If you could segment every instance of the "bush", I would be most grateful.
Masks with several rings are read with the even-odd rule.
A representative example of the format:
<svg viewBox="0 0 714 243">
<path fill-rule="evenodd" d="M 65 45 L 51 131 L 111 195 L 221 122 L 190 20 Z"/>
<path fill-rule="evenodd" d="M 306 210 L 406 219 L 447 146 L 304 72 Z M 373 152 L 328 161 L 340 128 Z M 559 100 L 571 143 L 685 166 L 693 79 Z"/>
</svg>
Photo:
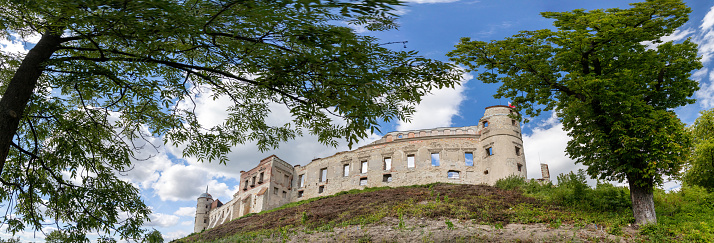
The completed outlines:
<svg viewBox="0 0 714 243">
<path fill-rule="evenodd" d="M 518 189 L 519 190 L 526 185 L 525 179 L 523 177 L 516 175 L 511 175 L 507 177 L 497 180 L 494 186 L 501 189 L 508 190 L 514 190 Z"/>
</svg>

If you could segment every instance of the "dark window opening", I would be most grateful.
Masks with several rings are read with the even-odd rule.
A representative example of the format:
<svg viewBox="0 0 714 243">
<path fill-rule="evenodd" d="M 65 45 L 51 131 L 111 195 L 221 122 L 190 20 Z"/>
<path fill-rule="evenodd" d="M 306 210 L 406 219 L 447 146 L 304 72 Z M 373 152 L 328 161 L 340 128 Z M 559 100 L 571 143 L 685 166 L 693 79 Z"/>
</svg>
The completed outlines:
<svg viewBox="0 0 714 243">
<path fill-rule="evenodd" d="M 392 182 L 392 175 L 390 174 L 387 174 L 383 175 L 383 182 Z"/>
<path fill-rule="evenodd" d="M 258 183 L 262 183 L 264 178 L 264 172 L 261 172 L 259 176 L 259 178 Z"/>
<path fill-rule="evenodd" d="M 208 220 L 204 219 L 204 223 L 208 223 L 206 221 Z"/>
<path fill-rule="evenodd" d="M 517 164 L 517 168 L 518 172 L 521 172 L 522 170 L 522 166 L 524 165 L 520 164 Z"/>
<path fill-rule="evenodd" d="M 360 180 L 359 185 L 362 186 L 366 186 L 367 184 L 367 179 L 366 177 L 364 178 L 360 178 Z"/>
<path fill-rule="evenodd" d="M 324 191 L 325 186 L 323 185 L 322 187 L 321 185 L 318 189 L 318 193 L 323 193 Z"/>
<path fill-rule="evenodd" d="M 299 198 L 303 197 L 303 195 L 304 191 L 298 191 L 297 197 Z"/>
<path fill-rule="evenodd" d="M 515 152 L 516 156 L 520 156 L 521 154 L 521 148 L 520 148 L 516 146 L 515 148 Z"/>
<path fill-rule="evenodd" d="M 252 178 L 251 187 L 254 187 L 256 182 L 256 176 L 253 176 Z"/>
<path fill-rule="evenodd" d="M 276 187 L 275 186 L 273 191 L 274 195 L 278 195 L 278 188 Z"/>
<path fill-rule="evenodd" d="M 327 180 L 327 168 L 324 168 L 320 169 L 320 182 L 326 182 Z"/>
<path fill-rule="evenodd" d="M 489 122 L 487 121 L 483 121 L 483 123 L 482 123 L 484 128 L 488 127 L 489 126 Z"/>
<path fill-rule="evenodd" d="M 488 170 L 485 170 L 484 173 L 486 176 L 488 174 Z"/>
<path fill-rule="evenodd" d="M 487 156 L 489 156 L 493 155 L 493 151 L 492 147 L 488 147 L 490 148 L 486 148 L 486 152 Z"/>
<path fill-rule="evenodd" d="M 282 197 L 285 198 L 286 198 L 287 194 L 287 192 L 286 191 L 282 191 Z"/>
</svg>

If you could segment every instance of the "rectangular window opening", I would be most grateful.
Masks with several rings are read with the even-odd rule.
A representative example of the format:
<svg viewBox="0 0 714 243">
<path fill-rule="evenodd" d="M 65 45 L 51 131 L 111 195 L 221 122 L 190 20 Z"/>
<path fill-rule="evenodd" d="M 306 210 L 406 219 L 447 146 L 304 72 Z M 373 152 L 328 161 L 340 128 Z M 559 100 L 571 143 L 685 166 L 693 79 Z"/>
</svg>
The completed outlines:
<svg viewBox="0 0 714 243">
<path fill-rule="evenodd" d="M 324 190 L 325 186 L 323 185 L 318 188 L 318 193 L 320 193 L 320 194 L 324 192 Z"/>
<path fill-rule="evenodd" d="M 464 155 L 465 161 L 465 165 L 468 166 L 472 166 L 474 165 L 473 156 L 473 152 L 465 152 L 465 157 Z"/>
<path fill-rule="evenodd" d="M 387 174 L 383 175 L 383 182 L 390 183 L 388 182 L 392 182 L 392 175 L 390 174 Z"/>
<path fill-rule="evenodd" d="M 489 156 L 493 155 L 493 151 L 492 147 L 488 147 L 490 148 L 486 148 L 486 152 L 487 156 Z"/>
<path fill-rule="evenodd" d="M 245 180 L 244 190 L 248 190 L 247 189 L 249 183 L 249 180 Z"/>
<path fill-rule="evenodd" d="M 407 167 L 410 168 L 414 168 L 415 166 L 415 157 L 412 153 L 411 155 L 407 155 Z"/>
<path fill-rule="evenodd" d="M 487 121 L 483 121 L 483 123 L 482 123 L 484 128 L 488 127 L 489 126 L 489 122 Z"/>
<path fill-rule="evenodd" d="M 388 158 L 384 158 L 383 169 L 386 170 L 391 170 L 391 162 L 392 162 L 391 158 L 387 157 Z"/>
<path fill-rule="evenodd" d="M 431 153 L 431 165 L 434 166 L 440 166 L 440 154 L 438 153 Z"/>
<path fill-rule="evenodd" d="M 520 156 L 521 154 L 521 148 L 517 146 L 515 148 L 515 152 L 516 156 Z"/>
<path fill-rule="evenodd" d="M 264 178 L 264 172 L 261 172 L 259 176 L 259 178 L 258 183 L 262 183 Z"/>
<path fill-rule="evenodd" d="M 299 175 L 299 184 L 298 188 L 300 188 L 304 187 L 305 179 L 305 175 L 303 174 L 304 175 Z"/>
<path fill-rule="evenodd" d="M 366 186 L 368 181 L 367 182 L 367 178 L 365 176 L 364 178 L 360 178 L 359 185 L 362 186 Z"/>
<path fill-rule="evenodd" d="M 458 179 L 460 178 L 460 174 L 459 171 L 450 170 L 449 172 L 448 170 L 447 177 L 450 179 Z"/>
<path fill-rule="evenodd" d="M 327 180 L 327 168 L 324 168 L 320 169 L 320 182 L 326 182 Z"/>
<path fill-rule="evenodd" d="M 365 159 L 365 161 L 362 161 L 361 164 L 361 173 L 367 173 L 368 167 L 368 163 Z"/>
<path fill-rule="evenodd" d="M 524 165 L 520 164 L 517 164 L 517 168 L 518 172 L 521 172 L 522 170 L 522 166 Z"/>
<path fill-rule="evenodd" d="M 278 195 L 278 188 L 276 187 L 275 186 L 273 191 L 274 195 Z"/>
<path fill-rule="evenodd" d="M 253 175 L 252 180 L 251 186 L 254 187 L 256 182 L 256 176 L 254 176 Z"/>
<path fill-rule="evenodd" d="M 512 125 L 515 126 L 517 125 L 515 124 L 517 124 L 515 119 L 512 119 Z"/>
<path fill-rule="evenodd" d="M 282 191 L 282 197 L 285 198 L 287 197 L 287 192 L 286 191 Z"/>
<path fill-rule="evenodd" d="M 299 198 L 303 197 L 304 191 L 298 191 L 297 197 Z"/>
<path fill-rule="evenodd" d="M 343 164 L 343 176 L 345 177 L 349 176 L 349 164 L 345 164 L 344 166 Z"/>
</svg>

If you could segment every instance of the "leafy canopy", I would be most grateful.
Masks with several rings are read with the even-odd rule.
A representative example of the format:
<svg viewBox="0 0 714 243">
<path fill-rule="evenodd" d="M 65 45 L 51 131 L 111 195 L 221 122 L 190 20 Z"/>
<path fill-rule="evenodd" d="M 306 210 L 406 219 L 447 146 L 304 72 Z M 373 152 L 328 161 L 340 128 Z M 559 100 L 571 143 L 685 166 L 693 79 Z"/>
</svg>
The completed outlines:
<svg viewBox="0 0 714 243">
<path fill-rule="evenodd" d="M 689 141 L 682 124 L 670 109 L 695 102 L 690 97 L 698 88 L 697 82 L 690 78 L 691 71 L 702 67 L 697 54 L 697 46 L 688 39 L 681 43 L 663 42 L 659 38 L 670 34 L 687 21 L 690 9 L 679 0 L 649 0 L 641 3 L 633 3 L 629 9 L 600 9 L 589 11 L 580 9 L 569 12 L 544 12 L 541 16 L 554 20 L 555 30 L 522 31 L 518 34 L 498 41 L 477 41 L 464 38 L 449 55 L 455 61 L 468 67 L 470 71 L 481 71 L 477 77 L 485 83 L 502 83 L 495 98 L 508 97 L 529 116 L 538 116 L 542 110 L 555 110 L 572 140 L 568 142 L 567 152 L 576 162 L 588 165 L 587 172 L 591 177 L 607 180 L 627 180 L 645 188 L 661 183 L 663 175 L 672 175 L 678 172 L 687 152 Z M 647 47 L 645 41 L 651 41 L 659 46 Z"/>
<path fill-rule="evenodd" d="M 689 167 L 686 172 L 683 180 L 690 185 L 697 185 L 705 188 L 710 191 L 714 191 L 714 108 L 700 112 L 701 116 L 696 119 L 694 123 L 689 129 L 693 142 L 692 152 L 688 162 Z"/>
<path fill-rule="evenodd" d="M 261 150 L 271 149 L 305 131 L 316 135 L 322 143 L 335 146 L 338 138 L 345 138 L 350 145 L 377 129 L 379 120 L 408 120 L 421 96 L 435 88 L 452 87 L 458 82 L 459 74 L 452 65 L 421 57 L 414 51 L 393 51 L 373 37 L 357 34 L 342 23 L 360 24 L 371 30 L 383 30 L 395 27 L 394 17 L 390 12 L 400 2 L 393 0 L 339 1 L 292 0 L 270 1 L 204 0 L 181 1 L 173 0 L 49 0 L 43 1 L 1 0 L 0 5 L 1 35 L 41 36 L 38 44 L 25 56 L 2 54 L 0 74 L 0 119 L 19 119 L 14 127 L 0 126 L 0 134 L 10 135 L 12 141 L 0 141 L 0 149 L 9 150 L 0 162 L 0 201 L 11 209 L 2 219 L 8 231 L 39 230 L 45 220 L 57 220 L 73 241 L 82 241 L 89 230 L 117 234 L 123 239 L 141 238 L 141 226 L 150 212 L 139 196 L 139 190 L 119 177 L 134 163 L 146 158 L 136 158 L 136 150 L 160 146 L 151 142 L 157 136 L 174 145 L 185 146 L 184 156 L 194 156 L 203 161 L 225 162 L 232 145 L 255 142 Z M 229 117 L 216 127 L 204 127 L 197 120 L 194 98 L 199 94 L 231 98 Z M 275 125 L 266 123 L 270 103 L 283 105 L 290 109 L 292 123 Z M 335 119 L 345 120 L 344 125 L 335 124 Z"/>
</svg>

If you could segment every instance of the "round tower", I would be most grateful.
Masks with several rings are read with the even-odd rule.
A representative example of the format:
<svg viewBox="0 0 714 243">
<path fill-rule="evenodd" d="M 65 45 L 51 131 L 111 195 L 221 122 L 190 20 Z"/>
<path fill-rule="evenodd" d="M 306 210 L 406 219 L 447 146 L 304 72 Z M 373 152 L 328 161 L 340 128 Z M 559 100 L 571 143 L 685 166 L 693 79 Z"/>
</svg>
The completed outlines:
<svg viewBox="0 0 714 243">
<path fill-rule="evenodd" d="M 195 221 L 194 232 L 200 232 L 208 228 L 209 222 L 210 224 L 209 213 L 210 209 L 213 202 L 212 196 L 207 192 L 203 193 L 198 197 L 197 202 Z"/>
<path fill-rule="evenodd" d="M 508 106 L 499 105 L 495 106 L 486 107 L 484 115 L 479 122 L 479 129 L 481 133 L 481 154 L 483 155 L 485 168 L 484 173 L 485 181 L 493 185 L 497 180 L 512 175 L 518 175 L 525 178 L 527 175 L 520 124 L 514 117 L 518 114 Z"/>
</svg>

